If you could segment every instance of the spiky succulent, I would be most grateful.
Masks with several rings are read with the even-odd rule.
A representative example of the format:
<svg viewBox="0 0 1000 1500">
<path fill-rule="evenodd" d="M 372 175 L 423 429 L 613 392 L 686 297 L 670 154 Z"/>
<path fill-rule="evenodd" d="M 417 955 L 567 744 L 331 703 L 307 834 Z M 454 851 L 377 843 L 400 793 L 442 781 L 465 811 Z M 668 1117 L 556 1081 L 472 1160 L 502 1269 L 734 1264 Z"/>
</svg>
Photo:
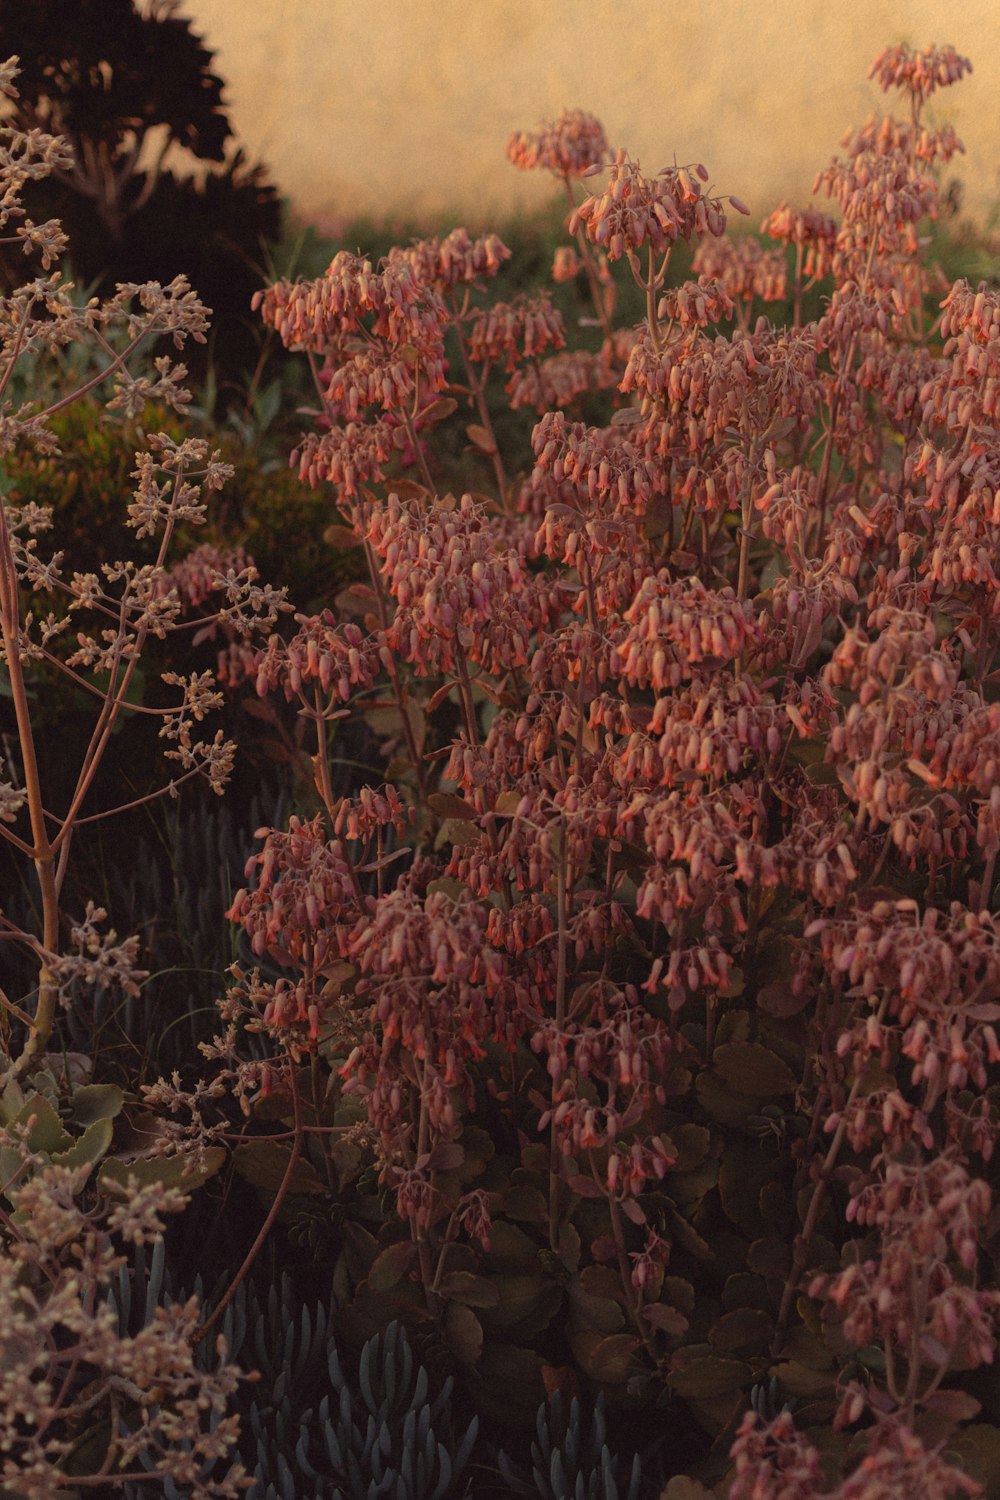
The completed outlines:
<svg viewBox="0 0 1000 1500">
<path fill-rule="evenodd" d="M 478 1431 L 478 1419 L 472 1419 L 458 1445 L 453 1441 L 450 1402 L 453 1383 L 449 1376 L 433 1396 L 427 1370 L 417 1361 L 403 1328 L 396 1323 L 369 1339 L 362 1350 L 356 1375 L 346 1372 L 332 1332 L 333 1306 L 319 1301 L 313 1307 L 297 1298 L 287 1273 L 261 1297 L 253 1284 L 241 1283 L 220 1324 L 230 1359 L 259 1374 L 255 1384 L 242 1389 L 240 1455 L 255 1479 L 247 1500 L 300 1500 L 305 1493 L 317 1500 L 455 1500 L 465 1492 L 462 1480 Z M 133 1270 L 123 1269 L 109 1300 L 117 1308 L 121 1329 L 134 1331 L 152 1320 L 157 1306 L 175 1300 L 163 1240 L 149 1252 L 138 1251 Z M 207 1367 L 218 1361 L 214 1329 L 198 1348 L 198 1360 Z M 141 1500 L 143 1485 L 126 1486 L 125 1500 Z M 182 1500 L 179 1491 L 166 1487 L 164 1500 Z"/>
<path fill-rule="evenodd" d="M 641 1459 L 635 1454 L 627 1479 L 620 1476 L 620 1459 L 608 1449 L 603 1394 L 597 1396 L 588 1430 L 581 1416 L 580 1401 L 574 1396 L 566 1414 L 561 1392 L 557 1391 L 549 1402 L 539 1406 L 536 1421 L 536 1437 L 531 1446 L 532 1469 L 530 1477 L 501 1451 L 498 1459 L 501 1472 L 526 1495 L 538 1496 L 545 1500 L 637 1500 L 641 1479 Z"/>
</svg>

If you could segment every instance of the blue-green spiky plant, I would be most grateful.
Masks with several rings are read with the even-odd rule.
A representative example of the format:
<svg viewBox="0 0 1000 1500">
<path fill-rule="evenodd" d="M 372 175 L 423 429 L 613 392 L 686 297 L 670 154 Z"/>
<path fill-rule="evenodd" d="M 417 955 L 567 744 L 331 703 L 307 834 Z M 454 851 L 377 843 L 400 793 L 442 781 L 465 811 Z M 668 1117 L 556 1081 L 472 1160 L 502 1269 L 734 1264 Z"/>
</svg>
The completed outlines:
<svg viewBox="0 0 1000 1500">
<path fill-rule="evenodd" d="M 501 1472 L 523 1495 L 540 1497 L 544 1500 L 637 1500 L 641 1481 L 641 1461 L 637 1453 L 633 1459 L 628 1479 L 620 1478 L 620 1460 L 607 1447 L 603 1393 L 597 1396 L 588 1432 L 582 1419 L 579 1400 L 574 1396 L 566 1414 L 561 1392 L 557 1391 L 550 1400 L 539 1407 L 536 1420 L 536 1437 L 531 1446 L 532 1468 L 530 1477 L 501 1451 L 498 1459 Z"/>
<path fill-rule="evenodd" d="M 370 1339 L 362 1350 L 358 1376 L 359 1393 L 354 1393 L 345 1378 L 335 1345 L 331 1345 L 327 1363 L 332 1391 L 323 1397 L 317 1414 L 323 1455 L 340 1477 L 340 1484 L 332 1492 L 333 1500 L 441 1500 L 460 1491 L 457 1485 L 470 1457 L 479 1426 L 474 1417 L 457 1449 L 440 1434 L 448 1425 L 448 1404 L 453 1382 L 448 1376 L 435 1399 L 430 1398 L 427 1370 L 415 1360 L 404 1329 L 394 1321 L 383 1333 Z M 309 1460 L 305 1439 L 309 1427 L 307 1414 L 296 1456 L 301 1468 L 312 1480 L 321 1478 Z M 282 1493 L 278 1500 L 294 1500 Z"/>
<path fill-rule="evenodd" d="M 463 1478 L 477 1436 L 478 1422 L 474 1418 L 458 1445 L 452 1440 L 449 1402 L 453 1384 L 450 1376 L 432 1398 L 427 1370 L 416 1360 L 403 1327 L 394 1323 L 364 1344 L 355 1381 L 346 1375 L 332 1331 L 333 1304 L 299 1302 L 287 1274 L 261 1298 L 254 1286 L 242 1282 L 220 1321 L 228 1356 L 260 1377 L 241 1391 L 241 1458 L 255 1478 L 247 1500 L 398 1500 L 455 1500 L 465 1493 Z M 123 1268 L 110 1296 L 123 1330 L 141 1328 L 153 1318 L 157 1306 L 173 1299 L 163 1240 L 148 1250 L 140 1246 L 132 1272 Z M 197 1349 L 199 1361 L 208 1366 L 218 1360 L 214 1330 Z M 146 1500 L 144 1484 L 125 1486 L 124 1500 Z M 165 1480 L 163 1500 L 182 1500 L 180 1493 Z"/>
</svg>

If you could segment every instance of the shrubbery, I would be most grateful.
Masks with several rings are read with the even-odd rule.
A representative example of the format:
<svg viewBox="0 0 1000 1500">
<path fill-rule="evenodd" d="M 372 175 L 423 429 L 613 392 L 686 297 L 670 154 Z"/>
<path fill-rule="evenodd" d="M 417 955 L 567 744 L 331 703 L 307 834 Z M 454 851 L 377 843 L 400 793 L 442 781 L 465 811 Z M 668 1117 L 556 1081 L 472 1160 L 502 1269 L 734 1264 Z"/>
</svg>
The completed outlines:
<svg viewBox="0 0 1000 1500">
<path fill-rule="evenodd" d="M 987 1493 L 1000 1481 L 995 1428 L 997 1218 L 991 1197 L 1000 1113 L 1000 296 L 986 286 L 943 285 L 924 255 L 940 169 L 961 148 L 946 126 L 931 128 L 926 100 L 970 65 L 950 48 L 889 49 L 872 68 L 907 101 L 907 119 L 867 122 L 817 180 L 830 204 L 772 213 L 764 242 L 727 237 L 729 214 L 701 163 L 648 175 L 578 111 L 509 143 L 518 167 L 554 172 L 572 206 L 555 280 L 579 279 L 593 300 L 582 347 L 545 291 L 500 301 L 488 294 L 509 253 L 499 236 L 460 231 L 394 248 L 379 261 L 340 251 L 321 277 L 277 283 L 255 299 L 265 324 L 305 360 L 315 389 L 313 421 L 292 458 L 300 477 L 326 497 L 328 544 L 358 548 L 368 574 L 290 618 L 242 555 L 69 579 L 10 527 L 41 531 L 36 509 L 6 500 L 2 609 L 19 753 L 0 788 L 0 834 L 36 865 L 43 922 L 0 934 L 28 951 L 36 976 L 5 997 L 12 1197 L 42 1212 L 46 1317 L 87 1330 L 94 1311 L 67 1290 L 73 1194 L 121 1229 L 112 1207 L 131 1177 L 149 1193 L 131 1235 L 155 1233 L 153 1213 L 226 1162 L 261 1199 L 262 1229 L 188 1331 L 175 1399 L 209 1379 L 206 1337 L 221 1328 L 279 1243 L 315 1295 L 315 1276 L 332 1262 L 330 1322 L 360 1367 L 368 1411 L 393 1411 L 391 1345 L 405 1364 L 399 1423 L 416 1423 L 431 1380 L 455 1379 L 455 1428 L 480 1423 L 471 1493 L 655 1494 L 668 1500 L 882 1500 Z M 48 671 L 98 671 L 96 748 L 127 709 L 132 667 L 148 640 L 181 624 L 222 632 L 225 685 L 273 728 L 295 713 L 307 739 L 312 786 L 287 819 L 261 829 L 230 909 L 240 942 L 206 1074 L 160 1078 L 128 1101 L 140 1121 L 139 1148 L 111 1126 L 125 1097 L 96 1095 L 49 1051 L 58 1002 L 88 985 L 135 987 L 137 955 L 90 911 L 71 930 L 59 903 L 88 761 L 68 812 L 45 816 L 25 675 L 38 660 Z M 87 1402 L 55 1321 L 44 1376 L 37 1351 L 13 1339 L 19 1411 L 43 1415 L 30 1438 L 14 1423 L 9 1482 L 35 1464 L 27 1494 L 52 1495 L 63 1473 L 111 1482 L 142 1435 L 149 1388 L 95 1376 L 109 1420 L 86 1449 L 74 1441 Z M 258 1487 L 289 1495 L 347 1446 L 372 1457 L 350 1400 L 314 1447 L 315 1414 L 275 1384 L 285 1467 L 259 1448 Z M 186 471 L 211 488 L 222 458 L 189 438 L 139 460 L 139 532 L 201 521 L 204 507 Z M 170 674 L 181 705 L 150 702 L 186 772 L 222 785 L 231 757 L 193 725 L 220 700 L 207 676 Z M 126 333 L 201 333 L 190 295 L 126 288 L 100 318 Z M 379 1461 L 402 1496 L 465 1492 L 423 1427 L 426 1473 L 406 1475 L 398 1432 L 387 1414 Z M 194 1493 L 236 1493 L 230 1428 L 170 1472 Z M 70 653 L 43 600 L 28 614 L 13 575 L 104 618 Z M 118 406 L 175 394 L 177 376 L 119 377 Z M 47 447 L 49 415 L 8 413 L 6 442 Z M 51 285 L 36 295 L 74 340 L 94 332 Z M 13 1265 L 40 1264 L 21 1219 L 4 1219 Z M 631 276 L 645 316 L 619 327 L 617 277 Z M 102 1286 L 116 1268 L 95 1227 L 85 1274 Z M 338 781 L 344 745 L 384 768 Z M 223 1349 L 211 1401 L 240 1399 Z M 676 285 L 668 273 L 677 245 L 693 250 L 692 274 Z M 523 463 L 500 403 L 529 420 Z M 124 349 L 102 334 L 107 371 L 123 370 Z M 368 1473 L 343 1475 L 343 1493 L 363 1494 Z M 447 489 L 454 470 L 475 475 L 464 493 Z"/>
</svg>

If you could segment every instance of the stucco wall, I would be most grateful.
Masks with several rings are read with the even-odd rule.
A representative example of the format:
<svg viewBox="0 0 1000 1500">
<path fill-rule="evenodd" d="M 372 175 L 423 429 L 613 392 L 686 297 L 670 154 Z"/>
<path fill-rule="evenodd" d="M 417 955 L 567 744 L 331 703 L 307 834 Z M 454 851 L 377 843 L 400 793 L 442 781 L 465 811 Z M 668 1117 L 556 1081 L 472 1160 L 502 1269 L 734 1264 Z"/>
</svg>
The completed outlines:
<svg viewBox="0 0 1000 1500">
<path fill-rule="evenodd" d="M 959 130 L 969 153 L 957 163 L 969 209 L 981 216 L 1000 195 L 1000 0 L 387 0 L 363 7 L 352 0 L 184 0 L 182 7 L 218 54 L 237 128 L 252 156 L 263 159 L 302 217 L 334 227 L 347 218 L 446 217 L 476 225 L 543 201 L 553 190 L 535 174 L 515 172 L 502 153 L 508 135 L 568 106 L 589 109 L 602 119 L 613 145 L 623 145 L 653 172 L 671 160 L 706 162 L 717 190 L 742 195 L 758 218 L 784 196 L 803 202 L 845 130 L 887 104 L 866 73 L 873 56 L 890 42 L 951 43 L 973 60 L 974 75 L 931 101 Z"/>
</svg>

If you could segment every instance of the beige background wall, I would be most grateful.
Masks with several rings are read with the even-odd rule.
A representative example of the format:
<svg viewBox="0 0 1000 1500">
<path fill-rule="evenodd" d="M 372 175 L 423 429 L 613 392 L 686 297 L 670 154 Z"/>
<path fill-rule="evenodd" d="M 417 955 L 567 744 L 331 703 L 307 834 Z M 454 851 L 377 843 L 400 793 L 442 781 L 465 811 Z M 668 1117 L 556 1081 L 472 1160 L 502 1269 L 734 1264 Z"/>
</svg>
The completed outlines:
<svg viewBox="0 0 1000 1500">
<path fill-rule="evenodd" d="M 914 46 L 950 42 L 973 61 L 975 73 L 931 102 L 954 123 L 968 150 L 955 169 L 966 184 L 968 208 L 981 216 L 1000 194 L 1000 0 L 380 0 L 183 0 L 182 9 L 217 52 L 237 130 L 253 157 L 262 158 L 301 216 L 335 231 L 340 223 L 363 214 L 385 219 L 447 216 L 476 226 L 547 200 L 553 188 L 536 173 L 518 173 L 502 154 L 509 134 L 569 107 L 587 108 L 601 117 L 613 145 L 623 145 L 652 172 L 673 160 L 706 162 L 716 189 L 745 197 L 757 220 L 783 196 L 802 202 L 847 128 L 888 107 L 886 98 L 866 76 L 871 59 L 887 44 L 905 40 Z"/>
</svg>

